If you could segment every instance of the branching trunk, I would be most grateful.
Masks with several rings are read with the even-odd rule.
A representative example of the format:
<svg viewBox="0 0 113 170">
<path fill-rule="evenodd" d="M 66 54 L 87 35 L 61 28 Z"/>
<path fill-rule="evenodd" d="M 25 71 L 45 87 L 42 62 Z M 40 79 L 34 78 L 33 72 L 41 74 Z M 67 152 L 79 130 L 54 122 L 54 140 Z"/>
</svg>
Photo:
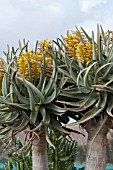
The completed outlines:
<svg viewBox="0 0 113 170">
<path fill-rule="evenodd" d="M 45 132 L 43 131 L 41 131 L 40 135 L 38 133 L 37 135 L 33 142 L 32 151 L 32 164 L 33 170 L 48 170 L 48 165 L 47 150 L 47 144 L 45 136 Z M 39 139 L 38 136 L 38 134 L 39 135 Z"/>
</svg>

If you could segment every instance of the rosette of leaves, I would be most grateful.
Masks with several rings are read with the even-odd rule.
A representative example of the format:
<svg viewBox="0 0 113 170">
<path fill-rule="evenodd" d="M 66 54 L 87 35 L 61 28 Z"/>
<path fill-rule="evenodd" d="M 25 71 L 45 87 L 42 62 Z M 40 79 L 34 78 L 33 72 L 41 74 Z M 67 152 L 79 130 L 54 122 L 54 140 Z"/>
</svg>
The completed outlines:
<svg viewBox="0 0 113 170">
<path fill-rule="evenodd" d="M 109 31 L 105 34 L 101 26 L 99 27 L 98 25 L 97 36 L 97 41 L 94 40 L 94 34 L 92 31 L 92 37 L 91 39 L 82 27 L 82 30 L 88 42 L 92 44 L 92 59 L 87 62 L 86 64 L 85 59 L 81 63 L 77 58 L 77 57 L 81 57 L 83 56 L 69 57 L 68 56 L 65 47 L 65 43 L 63 40 L 59 39 L 55 42 L 60 50 L 60 54 L 61 56 L 58 60 L 60 64 L 59 69 L 60 72 L 64 74 L 67 79 L 67 81 L 64 86 L 61 93 L 60 94 L 59 103 L 64 103 L 66 106 L 69 113 L 67 112 L 72 118 L 76 120 L 80 119 L 81 120 L 76 122 L 78 123 L 83 123 L 102 113 L 103 111 L 107 113 L 105 114 L 113 117 L 112 108 L 113 110 L 112 90 L 113 92 L 113 46 L 112 41 L 111 32 Z M 84 45 L 84 41 L 81 34 L 78 29 L 78 34 L 80 37 L 82 45 L 83 43 Z"/>
<path fill-rule="evenodd" d="M 13 47 L 10 53 L 9 47 L 7 53 L 4 54 L 7 56 L 7 67 L 5 68 L 5 72 L 2 84 L 2 96 L 0 96 L 0 134 L 3 138 L 7 138 L 14 135 L 23 130 L 25 130 L 27 135 L 28 131 L 29 133 L 40 131 L 42 127 L 45 129 L 47 142 L 49 142 L 47 131 L 48 127 L 55 129 L 64 133 L 70 133 L 63 128 L 61 123 L 58 117 L 63 115 L 66 111 L 65 108 L 60 107 L 56 102 L 56 99 L 60 92 L 65 82 L 65 79 L 63 75 L 59 73 L 57 67 L 57 63 L 55 59 L 55 56 L 54 50 L 50 51 L 50 54 L 52 51 L 52 55 L 50 55 L 51 59 L 51 63 L 50 65 L 51 71 L 49 71 L 48 75 L 46 74 L 48 65 L 47 67 L 46 54 L 43 46 L 42 51 L 42 58 L 41 60 L 42 64 L 36 60 L 32 60 L 37 66 L 40 71 L 40 75 L 36 81 L 32 79 L 32 72 L 29 60 L 27 59 L 28 66 L 28 70 L 29 80 L 25 79 L 18 71 L 18 55 L 21 56 L 24 51 L 28 53 L 28 43 L 24 43 L 24 48 L 20 43 L 20 51 L 18 50 L 15 51 Z M 37 44 L 35 50 L 35 51 L 31 53 L 36 54 L 37 52 Z M 70 120 L 68 119 L 66 123 Z M 30 143 L 30 140 L 27 142 Z"/>
</svg>

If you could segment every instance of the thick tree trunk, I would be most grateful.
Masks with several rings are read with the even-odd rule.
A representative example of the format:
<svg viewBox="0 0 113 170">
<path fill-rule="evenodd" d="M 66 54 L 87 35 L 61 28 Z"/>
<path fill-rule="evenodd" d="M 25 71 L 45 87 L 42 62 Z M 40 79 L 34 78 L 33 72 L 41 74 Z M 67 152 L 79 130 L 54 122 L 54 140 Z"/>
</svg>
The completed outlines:
<svg viewBox="0 0 113 170">
<path fill-rule="evenodd" d="M 105 170 L 106 168 L 106 146 L 107 138 L 107 134 L 112 126 L 112 119 L 109 117 L 107 117 L 107 118 L 103 125 L 103 119 L 105 120 L 102 116 L 100 118 L 96 119 L 95 118 L 90 120 L 85 127 L 85 128 L 88 133 L 87 149 L 86 158 L 86 166 L 85 170 Z M 101 130 L 99 130 L 99 129 L 101 125 Z M 97 132 L 98 130 L 98 134 Z"/>
<path fill-rule="evenodd" d="M 47 144 L 45 136 L 45 131 L 41 131 L 40 136 L 38 133 L 37 135 L 33 142 L 32 151 L 32 166 L 33 168 L 31 169 L 36 170 L 48 170 L 48 164 L 47 149 Z M 37 137 L 38 135 L 39 137 L 39 138 Z"/>
<path fill-rule="evenodd" d="M 101 133 L 98 134 L 98 135 L 93 142 L 92 144 L 92 140 L 93 138 L 92 134 L 89 134 L 88 138 L 87 147 L 86 165 L 86 169 L 84 170 L 105 170 L 106 166 L 106 135 Z"/>
</svg>

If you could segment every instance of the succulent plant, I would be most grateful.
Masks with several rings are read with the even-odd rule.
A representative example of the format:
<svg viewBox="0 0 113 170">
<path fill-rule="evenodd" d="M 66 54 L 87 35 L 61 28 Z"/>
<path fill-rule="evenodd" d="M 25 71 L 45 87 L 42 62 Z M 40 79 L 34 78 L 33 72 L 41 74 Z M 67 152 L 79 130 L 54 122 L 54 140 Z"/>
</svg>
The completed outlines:
<svg viewBox="0 0 113 170">
<path fill-rule="evenodd" d="M 28 43 L 24 44 L 24 48 L 20 43 L 20 51 L 12 49 L 11 54 L 9 50 L 5 55 L 7 56 L 7 67 L 5 68 L 4 75 L 2 83 L 2 94 L 0 97 L 0 135 L 1 135 L 7 138 L 13 135 L 16 135 L 19 131 L 25 130 L 27 135 L 28 132 L 32 133 L 37 131 L 44 127 L 46 132 L 46 139 L 49 141 L 47 133 L 47 130 L 49 126 L 60 131 L 69 133 L 64 129 L 63 130 L 61 122 L 56 117 L 60 116 L 66 112 L 65 109 L 57 105 L 55 101 L 60 92 L 60 90 L 64 84 L 65 81 L 63 75 L 58 73 L 57 64 L 54 58 L 53 58 L 45 52 L 44 45 L 42 48 L 42 54 L 40 54 L 40 51 L 37 52 L 38 47 L 36 45 L 35 51 L 27 51 Z M 54 56 L 54 50 L 52 54 Z M 23 70 L 26 70 L 25 74 Z M 19 57 L 17 56 L 19 52 Z"/>
<path fill-rule="evenodd" d="M 73 55 L 69 57 L 68 54 L 66 47 L 66 42 L 62 40 L 58 40 L 56 43 L 61 50 L 61 58 L 59 58 L 59 71 L 64 74 L 67 79 L 67 81 L 63 87 L 63 88 L 60 94 L 59 103 L 64 103 L 67 109 L 67 111 L 66 115 L 68 115 L 74 119 L 76 120 L 80 119 L 80 120 L 73 124 L 73 123 L 70 125 L 74 125 L 79 123 L 83 123 L 95 117 L 96 116 L 100 116 L 103 112 L 112 117 L 113 117 L 112 109 L 113 109 L 112 93 L 113 89 L 113 70 L 112 72 L 113 64 L 113 57 L 112 52 L 113 48 L 112 41 L 112 32 L 108 31 L 106 35 L 102 29 L 103 28 L 98 26 L 97 35 L 97 41 L 94 40 L 94 34 L 92 31 L 92 37 L 91 39 L 82 27 L 82 35 L 78 29 L 78 35 L 81 39 L 81 42 L 79 42 L 74 46 L 76 47 L 71 46 L 71 48 L 75 48 L 76 52 L 78 49 L 79 51 L 75 56 Z M 81 48 L 81 53 L 80 50 L 79 45 L 82 45 L 86 50 L 87 48 L 87 44 L 91 43 L 91 47 L 92 55 L 90 55 L 89 60 L 83 59 L 82 50 Z M 83 33 L 85 37 L 85 44 L 83 38 L 82 40 Z M 76 41 L 74 40 L 70 40 L 74 42 Z M 85 57 L 87 58 L 87 56 L 85 53 Z"/>
</svg>

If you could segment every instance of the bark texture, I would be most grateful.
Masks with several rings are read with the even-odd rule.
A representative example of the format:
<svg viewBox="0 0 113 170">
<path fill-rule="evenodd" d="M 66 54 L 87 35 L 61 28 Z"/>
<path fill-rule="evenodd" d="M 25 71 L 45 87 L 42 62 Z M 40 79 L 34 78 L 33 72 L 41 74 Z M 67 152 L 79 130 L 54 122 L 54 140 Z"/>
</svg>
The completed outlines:
<svg viewBox="0 0 113 170">
<path fill-rule="evenodd" d="M 86 158 L 86 166 L 85 170 L 105 170 L 106 168 L 106 146 L 107 138 L 107 134 L 109 131 L 112 125 L 111 118 L 108 118 L 104 125 L 102 127 L 98 134 L 94 139 L 94 137 L 97 131 L 101 125 L 103 121 L 102 117 L 100 117 L 97 121 L 95 118 L 91 120 L 88 122 L 86 127 L 85 128 L 88 133 L 87 149 Z"/>
<path fill-rule="evenodd" d="M 47 149 L 47 144 L 45 136 L 45 132 L 43 131 L 42 130 L 40 134 L 37 134 L 37 135 L 33 142 L 32 151 L 32 166 L 33 168 L 31 169 L 36 170 L 48 170 L 48 164 Z M 37 137 L 38 135 L 39 137 L 39 138 Z"/>
<path fill-rule="evenodd" d="M 98 135 L 93 142 L 92 144 L 92 142 L 93 136 L 90 134 L 89 134 L 87 146 L 87 150 L 86 163 L 86 170 L 105 170 L 106 168 L 106 135 L 105 135 L 101 133 L 98 134 Z"/>
</svg>

